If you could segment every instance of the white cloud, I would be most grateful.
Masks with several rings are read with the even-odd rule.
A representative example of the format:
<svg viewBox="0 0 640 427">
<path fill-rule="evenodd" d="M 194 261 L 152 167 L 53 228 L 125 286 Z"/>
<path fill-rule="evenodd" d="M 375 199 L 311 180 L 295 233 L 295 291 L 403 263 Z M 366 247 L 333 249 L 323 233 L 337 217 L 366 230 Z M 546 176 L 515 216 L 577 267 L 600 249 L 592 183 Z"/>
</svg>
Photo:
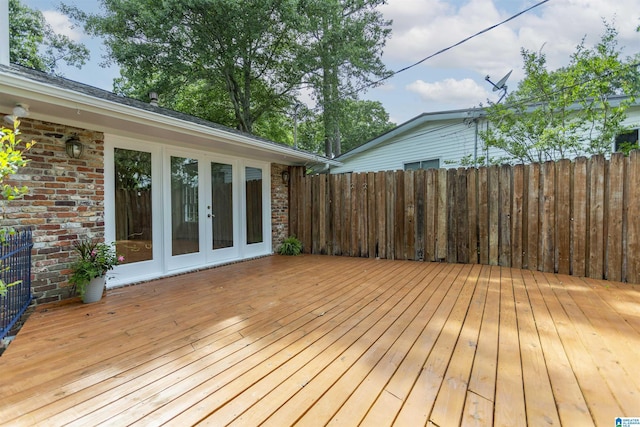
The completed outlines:
<svg viewBox="0 0 640 427">
<path fill-rule="evenodd" d="M 565 65 L 576 46 L 586 34 L 588 45 L 597 42 L 604 29 L 602 21 L 614 22 L 619 31 L 620 46 L 626 46 L 628 54 L 640 51 L 640 36 L 635 30 L 640 21 L 640 0 L 564 0 L 550 2 L 446 52 L 424 62 L 422 66 L 444 68 L 462 68 L 482 74 L 501 75 L 512 68 L 517 78 L 522 64 L 520 49 L 538 50 L 544 46 L 549 66 L 555 68 Z M 386 45 L 384 60 L 389 62 L 409 64 L 436 52 L 513 15 L 515 6 L 510 0 L 471 0 L 460 2 L 452 2 L 441 0 L 391 0 L 381 10 L 387 19 L 394 19 L 392 37 Z M 462 3 L 458 7 L 451 3 Z M 515 10 L 523 10 L 524 5 Z"/>
<path fill-rule="evenodd" d="M 51 10 L 42 11 L 45 19 L 56 33 L 68 36 L 72 40 L 77 42 L 83 39 L 85 35 L 82 31 L 77 28 L 74 28 L 74 26 L 67 16 L 59 12 Z"/>
<path fill-rule="evenodd" d="M 469 78 L 458 80 L 448 78 L 444 80 L 433 83 L 429 83 L 422 80 L 418 80 L 406 86 L 406 89 L 419 95 L 423 101 L 450 105 L 456 108 L 466 108 L 483 103 L 489 98 L 493 98 L 487 90 L 479 85 L 473 80 Z"/>
</svg>

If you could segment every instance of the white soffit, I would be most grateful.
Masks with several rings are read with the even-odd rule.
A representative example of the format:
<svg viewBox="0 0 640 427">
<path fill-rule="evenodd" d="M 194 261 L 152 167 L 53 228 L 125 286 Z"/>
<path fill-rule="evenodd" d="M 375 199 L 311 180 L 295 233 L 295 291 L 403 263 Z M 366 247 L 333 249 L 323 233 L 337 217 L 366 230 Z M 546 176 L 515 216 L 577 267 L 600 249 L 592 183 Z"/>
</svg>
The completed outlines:
<svg viewBox="0 0 640 427">
<path fill-rule="evenodd" d="M 30 105 L 30 118 L 144 140 L 161 142 L 180 147 L 189 147 L 222 152 L 261 160 L 293 164 L 328 164 L 333 166 L 340 165 L 340 162 L 310 153 L 243 134 L 207 125 L 203 120 L 189 121 L 121 103 L 35 80 L 0 69 L 0 108 L 5 114 L 10 111 L 16 103 L 25 103 Z"/>
</svg>

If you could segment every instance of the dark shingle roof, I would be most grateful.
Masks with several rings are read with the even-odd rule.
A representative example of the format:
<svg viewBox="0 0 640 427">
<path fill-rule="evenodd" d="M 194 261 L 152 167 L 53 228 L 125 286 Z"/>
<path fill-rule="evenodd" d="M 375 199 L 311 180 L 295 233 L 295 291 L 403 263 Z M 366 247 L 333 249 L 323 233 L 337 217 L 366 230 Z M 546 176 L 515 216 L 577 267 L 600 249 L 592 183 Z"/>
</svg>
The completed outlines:
<svg viewBox="0 0 640 427">
<path fill-rule="evenodd" d="M 285 144 L 279 143 L 251 134 L 190 115 L 151 104 L 134 99 L 121 96 L 105 90 L 58 76 L 53 75 L 14 64 L 8 66 L 0 64 L 0 70 L 32 80 L 79 93 L 107 101 L 124 105 L 134 108 L 159 114 L 176 119 L 197 124 L 203 126 L 249 138 L 278 147 L 286 147 L 304 154 L 317 156 L 317 154 L 298 149 Z"/>
</svg>

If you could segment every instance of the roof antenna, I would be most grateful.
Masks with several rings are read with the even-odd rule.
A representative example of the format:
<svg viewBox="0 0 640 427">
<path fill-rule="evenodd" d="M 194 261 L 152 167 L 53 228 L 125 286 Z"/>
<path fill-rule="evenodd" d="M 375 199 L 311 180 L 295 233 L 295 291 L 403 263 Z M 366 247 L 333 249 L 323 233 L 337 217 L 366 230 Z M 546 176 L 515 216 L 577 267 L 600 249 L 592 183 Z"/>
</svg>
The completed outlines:
<svg viewBox="0 0 640 427">
<path fill-rule="evenodd" d="M 498 91 L 502 91 L 502 94 L 497 102 L 498 104 L 506 95 L 507 91 L 507 87 L 506 82 L 510 76 L 512 72 L 512 70 L 511 70 L 503 77 L 496 83 L 494 83 L 490 80 L 490 76 L 488 74 L 485 78 L 486 81 L 490 83 L 493 87 L 494 92 Z"/>
</svg>

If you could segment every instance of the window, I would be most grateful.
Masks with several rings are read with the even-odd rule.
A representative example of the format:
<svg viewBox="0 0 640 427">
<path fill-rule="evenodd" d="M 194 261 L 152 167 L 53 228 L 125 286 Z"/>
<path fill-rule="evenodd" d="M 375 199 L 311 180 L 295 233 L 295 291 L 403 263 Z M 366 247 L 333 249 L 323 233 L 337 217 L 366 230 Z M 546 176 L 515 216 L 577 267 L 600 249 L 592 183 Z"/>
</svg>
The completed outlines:
<svg viewBox="0 0 640 427">
<path fill-rule="evenodd" d="M 628 132 L 617 135 L 615 139 L 615 144 L 614 151 L 617 152 L 623 151 L 626 152 L 633 148 L 638 148 L 638 129 L 635 129 Z"/>
<path fill-rule="evenodd" d="M 234 243 L 233 237 L 234 231 L 233 202 L 233 166 L 229 164 L 211 162 L 211 206 L 213 243 L 212 250 L 233 247 Z"/>
<path fill-rule="evenodd" d="M 199 201 L 198 194 L 199 182 L 198 159 L 178 157 L 171 156 L 171 204 L 172 232 L 172 256 L 199 252 L 199 217 L 198 213 Z"/>
<path fill-rule="evenodd" d="M 251 167 L 245 167 L 246 215 L 247 244 L 259 243 L 263 242 L 263 216 L 262 173 L 262 169 Z"/>
<path fill-rule="evenodd" d="M 429 160 L 419 161 L 417 162 L 405 163 L 404 168 L 406 170 L 433 169 L 437 169 L 440 167 L 440 163 L 439 159 L 431 159 Z"/>
<path fill-rule="evenodd" d="M 115 220 L 116 246 L 118 254 L 124 255 L 125 263 L 131 263 L 153 259 L 152 242 L 152 202 L 151 153 L 117 148 L 114 152 L 115 174 Z"/>
</svg>

